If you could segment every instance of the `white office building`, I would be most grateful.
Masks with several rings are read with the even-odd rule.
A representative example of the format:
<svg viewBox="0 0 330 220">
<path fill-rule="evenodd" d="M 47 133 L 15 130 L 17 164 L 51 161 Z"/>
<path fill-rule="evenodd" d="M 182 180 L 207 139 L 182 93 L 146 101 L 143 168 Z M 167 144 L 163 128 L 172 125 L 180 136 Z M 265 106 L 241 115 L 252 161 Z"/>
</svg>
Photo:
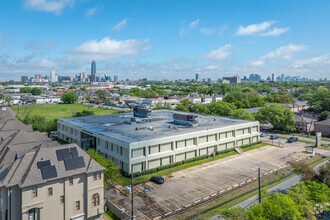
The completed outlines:
<svg viewBox="0 0 330 220">
<path fill-rule="evenodd" d="M 136 107 L 133 113 L 127 113 L 95 116 L 68 118 L 58 119 L 58 129 L 59 137 L 72 143 L 76 143 L 80 146 L 86 148 L 91 147 L 95 148 L 102 153 L 105 158 L 111 160 L 123 170 L 129 173 L 134 172 L 138 172 L 175 162 L 206 154 L 211 154 L 215 152 L 259 141 L 259 122 L 246 120 L 229 118 L 210 115 L 195 114 L 183 112 L 167 110 L 150 111 L 142 108 Z"/>
</svg>

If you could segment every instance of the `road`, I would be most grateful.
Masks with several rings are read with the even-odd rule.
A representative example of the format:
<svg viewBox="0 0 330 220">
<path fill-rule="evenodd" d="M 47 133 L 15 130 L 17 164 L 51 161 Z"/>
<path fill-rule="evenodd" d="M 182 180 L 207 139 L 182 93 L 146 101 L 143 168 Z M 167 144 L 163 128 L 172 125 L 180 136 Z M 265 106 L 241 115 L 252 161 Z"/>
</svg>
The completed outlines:
<svg viewBox="0 0 330 220">
<path fill-rule="evenodd" d="M 287 193 L 288 190 L 292 187 L 300 182 L 301 182 L 301 177 L 298 175 L 296 175 L 270 188 L 268 191 L 271 194 L 277 192 Z M 258 203 L 258 197 L 259 196 L 255 195 L 244 201 L 239 203 L 232 207 L 238 207 L 247 208 L 252 206 L 253 204 Z M 326 161 L 314 167 L 314 170 L 316 170 L 322 165 L 329 162 L 329 160 Z M 210 220 L 219 220 L 219 215 L 215 215 L 210 218 Z"/>
<path fill-rule="evenodd" d="M 316 142 L 316 140 L 312 138 L 309 138 L 297 136 L 299 140 L 314 142 Z M 279 133 L 274 133 L 277 135 L 281 137 L 286 138 L 292 137 L 292 135 L 281 134 Z M 330 144 L 330 141 L 321 140 L 321 143 L 324 144 Z"/>
</svg>

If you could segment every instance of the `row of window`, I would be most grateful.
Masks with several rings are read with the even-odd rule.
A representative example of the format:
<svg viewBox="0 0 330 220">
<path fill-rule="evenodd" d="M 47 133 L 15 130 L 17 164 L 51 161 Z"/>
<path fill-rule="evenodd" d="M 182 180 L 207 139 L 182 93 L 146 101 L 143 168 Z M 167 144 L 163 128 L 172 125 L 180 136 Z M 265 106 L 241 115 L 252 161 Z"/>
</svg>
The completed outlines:
<svg viewBox="0 0 330 220">
<path fill-rule="evenodd" d="M 100 203 L 100 197 L 98 193 L 95 193 L 92 197 L 92 205 L 94 206 L 98 206 Z M 34 198 L 38 196 L 38 191 L 36 186 L 34 187 L 33 187 L 32 191 L 32 195 Z M 75 203 L 75 207 L 76 211 L 79 211 L 80 209 L 80 201 L 76 201 Z M 46 190 L 48 190 L 48 196 L 52 196 L 53 194 L 53 189 L 54 188 L 50 187 Z M 60 203 L 63 204 L 65 200 L 64 199 L 64 195 L 61 195 L 60 198 Z"/>
<path fill-rule="evenodd" d="M 127 149 L 123 147 L 107 141 L 103 140 L 99 138 L 97 138 L 97 145 L 100 146 L 101 146 L 106 149 L 120 155 L 128 156 L 128 151 Z"/>
<path fill-rule="evenodd" d="M 78 130 L 71 128 L 62 124 L 63 125 L 59 125 L 59 128 L 63 130 L 64 131 L 69 132 L 67 133 L 74 134 L 76 136 L 78 136 Z"/>
</svg>

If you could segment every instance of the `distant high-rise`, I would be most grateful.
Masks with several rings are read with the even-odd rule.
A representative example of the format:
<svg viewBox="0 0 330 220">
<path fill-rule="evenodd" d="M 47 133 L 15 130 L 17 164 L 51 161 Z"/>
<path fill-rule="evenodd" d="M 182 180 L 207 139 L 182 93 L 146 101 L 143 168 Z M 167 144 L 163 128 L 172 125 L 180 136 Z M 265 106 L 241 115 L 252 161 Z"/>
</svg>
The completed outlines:
<svg viewBox="0 0 330 220">
<path fill-rule="evenodd" d="M 21 76 L 21 82 L 23 82 L 23 83 L 28 81 L 28 76 Z"/>
<path fill-rule="evenodd" d="M 275 79 L 275 74 L 272 74 L 272 80 L 274 83 Z"/>
<path fill-rule="evenodd" d="M 52 82 L 56 82 L 57 81 L 56 76 L 56 74 L 54 70 L 52 70 L 50 74 L 49 81 Z"/>
<path fill-rule="evenodd" d="M 115 75 L 114 78 L 114 82 L 118 82 L 118 76 Z"/>
<path fill-rule="evenodd" d="M 195 76 L 195 80 L 198 81 L 199 79 L 199 74 L 196 74 Z"/>
<path fill-rule="evenodd" d="M 91 64 L 91 82 L 96 82 L 96 62 L 93 60 Z"/>
</svg>

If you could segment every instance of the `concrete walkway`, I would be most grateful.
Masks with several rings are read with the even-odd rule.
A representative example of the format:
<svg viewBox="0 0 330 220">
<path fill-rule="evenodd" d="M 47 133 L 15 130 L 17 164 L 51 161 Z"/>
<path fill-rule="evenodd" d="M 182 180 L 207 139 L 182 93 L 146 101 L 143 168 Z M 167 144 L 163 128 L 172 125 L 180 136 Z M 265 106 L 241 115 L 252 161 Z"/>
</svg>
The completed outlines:
<svg viewBox="0 0 330 220">
<path fill-rule="evenodd" d="M 270 188 L 268 191 L 271 194 L 277 192 L 287 193 L 289 189 L 300 182 L 301 182 L 301 177 L 298 175 L 296 175 Z M 250 197 L 250 198 L 235 205 L 232 207 L 237 207 L 248 208 L 258 203 L 258 196 L 257 195 Z M 215 215 L 208 219 L 213 220 L 220 220 L 219 215 Z M 314 170 L 317 170 L 320 166 L 329 162 L 329 160 L 326 161 L 314 167 Z"/>
</svg>

